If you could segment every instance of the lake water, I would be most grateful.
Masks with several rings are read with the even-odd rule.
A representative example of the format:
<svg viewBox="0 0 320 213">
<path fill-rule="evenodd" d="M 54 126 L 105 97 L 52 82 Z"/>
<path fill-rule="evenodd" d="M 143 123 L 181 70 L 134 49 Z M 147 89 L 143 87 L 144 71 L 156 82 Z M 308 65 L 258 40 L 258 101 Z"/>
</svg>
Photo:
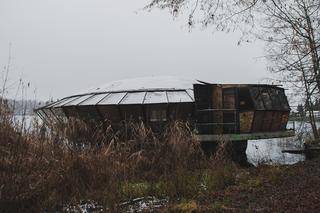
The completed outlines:
<svg viewBox="0 0 320 213">
<path fill-rule="evenodd" d="M 270 164 L 293 164 L 305 160 L 305 156 L 302 154 L 298 154 L 282 153 L 282 150 L 287 149 L 293 149 L 302 148 L 304 142 L 300 138 L 306 137 L 311 132 L 311 128 L 310 124 L 306 122 L 296 121 L 290 121 L 287 126 L 288 129 L 293 128 L 296 130 L 296 137 L 280 138 L 267 139 L 255 140 L 248 140 L 248 146 L 246 151 L 247 157 L 249 162 L 255 165 L 259 163 Z"/>
<path fill-rule="evenodd" d="M 293 164 L 305 160 L 305 156 L 302 154 L 298 154 L 282 153 L 282 150 L 287 149 L 294 149 L 298 147 L 295 144 L 295 138 L 291 138 L 281 139 L 276 138 L 274 139 L 252 140 L 248 140 L 248 146 L 246 152 L 248 160 L 252 164 L 256 165 L 260 163 L 265 164 Z"/>
</svg>

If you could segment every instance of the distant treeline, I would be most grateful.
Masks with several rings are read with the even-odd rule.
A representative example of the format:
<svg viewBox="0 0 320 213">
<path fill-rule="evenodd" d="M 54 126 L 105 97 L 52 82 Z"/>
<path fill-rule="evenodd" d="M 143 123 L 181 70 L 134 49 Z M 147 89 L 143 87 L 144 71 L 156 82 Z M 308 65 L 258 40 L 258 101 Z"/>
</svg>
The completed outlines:
<svg viewBox="0 0 320 213">
<path fill-rule="evenodd" d="M 44 105 L 45 105 L 45 102 L 34 100 L 20 100 L 7 99 L 5 102 L 13 112 L 14 115 L 31 115 L 34 113 L 34 109 L 35 109 Z"/>
<path fill-rule="evenodd" d="M 308 103 L 310 104 L 299 104 L 296 109 L 297 112 L 302 113 L 306 112 L 307 111 L 320 111 L 320 100 L 316 100 L 313 102 Z"/>
</svg>

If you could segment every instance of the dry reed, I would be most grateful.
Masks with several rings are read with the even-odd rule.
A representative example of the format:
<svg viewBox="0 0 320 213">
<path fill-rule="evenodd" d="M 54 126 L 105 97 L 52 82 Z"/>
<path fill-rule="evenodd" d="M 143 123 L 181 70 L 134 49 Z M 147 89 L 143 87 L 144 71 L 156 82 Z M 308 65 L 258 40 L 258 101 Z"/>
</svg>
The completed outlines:
<svg viewBox="0 0 320 213">
<path fill-rule="evenodd" d="M 200 186 L 203 181 L 204 174 L 208 174 L 208 169 L 212 169 L 212 162 L 205 157 L 198 141 L 194 139 L 192 131 L 187 123 L 176 121 L 167 126 L 162 134 L 156 134 L 142 123 L 130 123 L 126 124 L 129 130 L 125 136 L 104 123 L 83 122 L 76 119 L 71 119 L 67 122 L 53 124 L 51 129 L 44 131 L 44 127 L 36 121 L 28 131 L 23 131 L 12 122 L 13 116 L 6 106 L 2 104 L 0 118 L 0 212 L 55 211 L 61 211 L 65 205 L 71 205 L 83 199 L 93 199 L 111 211 L 117 211 L 119 202 L 139 195 L 167 197 L 171 199 L 182 197 L 191 197 L 202 190 Z"/>
</svg>

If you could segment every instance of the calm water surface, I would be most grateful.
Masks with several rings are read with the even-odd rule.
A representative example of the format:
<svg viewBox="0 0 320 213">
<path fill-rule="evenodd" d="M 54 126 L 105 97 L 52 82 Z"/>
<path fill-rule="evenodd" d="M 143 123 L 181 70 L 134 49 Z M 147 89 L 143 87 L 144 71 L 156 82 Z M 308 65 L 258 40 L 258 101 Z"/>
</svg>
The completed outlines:
<svg viewBox="0 0 320 213">
<path fill-rule="evenodd" d="M 302 148 L 304 142 L 300 138 L 308 135 L 311 131 L 311 127 L 309 123 L 305 122 L 297 121 L 293 122 L 289 121 L 287 128 L 294 128 L 296 131 L 296 137 L 280 138 L 269 139 L 255 140 L 248 140 L 248 146 L 246 151 L 247 157 L 249 162 L 255 165 L 259 163 L 274 164 L 293 164 L 305 160 L 305 156 L 302 154 L 296 154 L 282 153 L 282 150 L 287 149 L 295 149 Z"/>
</svg>

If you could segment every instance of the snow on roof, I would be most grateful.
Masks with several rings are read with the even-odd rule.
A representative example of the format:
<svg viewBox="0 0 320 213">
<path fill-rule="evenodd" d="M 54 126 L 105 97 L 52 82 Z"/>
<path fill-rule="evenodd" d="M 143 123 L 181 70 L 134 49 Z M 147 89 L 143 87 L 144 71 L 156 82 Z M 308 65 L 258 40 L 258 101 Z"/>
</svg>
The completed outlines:
<svg viewBox="0 0 320 213">
<path fill-rule="evenodd" d="M 190 79 L 179 78 L 172 76 L 160 76 L 156 77 L 148 77 L 136 78 L 121 80 L 110 82 L 104 85 L 96 87 L 93 87 L 89 89 L 81 91 L 79 94 L 97 93 L 108 92 L 132 91 L 139 91 L 162 90 L 178 90 L 193 89 L 193 84 L 200 83 L 196 80 Z"/>
<path fill-rule="evenodd" d="M 47 105 L 43 108 L 58 108 L 72 106 L 106 105 L 129 104 L 144 104 L 167 103 L 171 103 L 194 102 L 193 85 L 200 82 L 196 80 L 179 78 L 171 76 L 162 76 L 160 77 L 152 77 L 136 78 L 111 82 L 99 87 L 95 87 L 82 91 L 79 93 L 65 98 L 52 104 Z"/>
</svg>

